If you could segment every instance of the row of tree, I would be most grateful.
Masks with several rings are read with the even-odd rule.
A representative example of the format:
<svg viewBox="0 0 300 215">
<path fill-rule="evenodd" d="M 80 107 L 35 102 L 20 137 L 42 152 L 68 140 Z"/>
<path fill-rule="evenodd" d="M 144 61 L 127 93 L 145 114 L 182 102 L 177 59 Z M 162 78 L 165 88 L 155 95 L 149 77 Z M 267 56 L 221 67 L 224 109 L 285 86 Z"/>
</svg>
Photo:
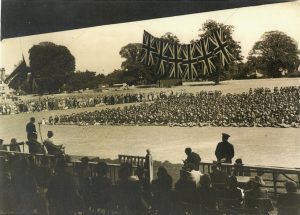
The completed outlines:
<svg viewBox="0 0 300 215">
<path fill-rule="evenodd" d="M 13 79 L 10 85 L 14 88 L 18 88 L 28 93 L 35 91 L 42 93 L 53 93 L 63 91 L 74 91 L 87 88 L 91 89 L 95 89 L 102 85 L 111 85 L 117 83 L 126 83 L 131 85 L 156 83 L 158 79 L 163 79 L 168 77 L 159 77 L 154 68 L 148 67 L 140 63 L 139 57 L 142 47 L 142 43 L 131 43 L 121 48 L 119 54 L 124 60 L 121 65 L 121 68 L 114 71 L 107 75 L 100 74 L 90 71 L 81 72 L 79 71 L 75 72 L 75 58 L 66 47 L 47 42 L 44 42 L 32 47 L 29 51 L 30 66 L 27 70 L 29 75 L 21 75 L 21 81 L 17 79 L 18 86 L 16 87 Z M 241 49 L 240 42 L 233 39 L 234 26 L 218 23 L 212 20 L 207 20 L 199 30 L 199 38 L 209 35 L 218 28 L 222 28 L 226 37 L 229 42 L 229 48 L 235 59 L 220 72 L 219 70 L 208 79 L 216 81 L 227 79 L 244 79 L 249 77 L 254 71 L 260 71 L 266 77 L 281 77 L 283 70 L 292 73 L 296 71 L 300 63 L 298 46 L 295 40 L 284 33 L 279 31 L 272 31 L 264 33 L 260 40 L 255 43 L 247 58 L 247 62 L 243 62 L 244 57 L 241 54 Z M 169 32 L 160 37 L 164 40 L 173 43 L 181 43 L 176 35 Z M 198 41 L 196 39 L 190 42 Z"/>
</svg>

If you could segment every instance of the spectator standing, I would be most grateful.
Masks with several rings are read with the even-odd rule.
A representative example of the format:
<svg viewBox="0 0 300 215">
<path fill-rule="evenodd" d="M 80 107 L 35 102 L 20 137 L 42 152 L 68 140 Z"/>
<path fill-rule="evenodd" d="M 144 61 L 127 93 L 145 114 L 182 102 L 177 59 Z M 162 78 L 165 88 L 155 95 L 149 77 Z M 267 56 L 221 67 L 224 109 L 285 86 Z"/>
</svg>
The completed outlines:
<svg viewBox="0 0 300 215">
<path fill-rule="evenodd" d="M 215 153 L 216 157 L 218 161 L 218 162 L 227 163 L 232 163 L 232 159 L 234 156 L 234 148 L 232 144 L 228 142 L 230 135 L 225 133 L 222 133 L 222 142 L 219 142 L 216 148 Z"/>
<path fill-rule="evenodd" d="M 30 118 L 30 122 L 28 122 L 26 126 L 27 138 L 29 142 L 31 138 L 33 138 L 34 133 L 35 134 L 37 135 L 37 132 L 36 127 L 34 123 L 35 123 L 35 119 L 36 118 L 32 117 Z"/>
</svg>

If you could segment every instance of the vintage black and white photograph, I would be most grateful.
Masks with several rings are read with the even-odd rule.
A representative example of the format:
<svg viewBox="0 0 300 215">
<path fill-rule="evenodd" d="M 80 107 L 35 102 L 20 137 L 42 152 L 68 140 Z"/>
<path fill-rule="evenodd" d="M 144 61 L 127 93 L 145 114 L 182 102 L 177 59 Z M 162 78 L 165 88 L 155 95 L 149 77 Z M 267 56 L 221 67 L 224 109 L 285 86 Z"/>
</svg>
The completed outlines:
<svg viewBox="0 0 300 215">
<path fill-rule="evenodd" d="M 39 28 L 25 32 L 16 25 L 13 31 L 2 31 L 0 46 L 0 215 L 30 215 L 255 215 L 300 215 L 300 209 L 300 36 L 300 0 L 263 4 L 232 6 L 195 11 L 175 15 L 157 16 L 102 23 L 98 25 L 50 30 Z M 53 13 L 63 13 L 57 4 Z M 134 10 L 143 10 L 143 7 L 137 7 L 129 12 L 134 16 Z M 3 30 L 9 25 L 1 19 Z M 97 16 L 94 12 L 89 16 Z"/>
</svg>

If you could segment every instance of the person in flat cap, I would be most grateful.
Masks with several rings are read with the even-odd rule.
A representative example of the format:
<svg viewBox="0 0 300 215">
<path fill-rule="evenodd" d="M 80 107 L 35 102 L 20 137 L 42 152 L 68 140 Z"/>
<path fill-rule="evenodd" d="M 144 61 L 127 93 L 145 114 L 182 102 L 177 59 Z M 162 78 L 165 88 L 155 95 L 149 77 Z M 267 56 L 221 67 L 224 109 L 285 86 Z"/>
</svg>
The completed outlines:
<svg viewBox="0 0 300 215">
<path fill-rule="evenodd" d="M 43 143 L 46 148 L 48 152 L 48 154 L 55 155 L 60 155 L 64 154 L 64 146 L 62 145 L 55 145 L 53 142 L 52 138 L 54 135 L 53 131 L 48 131 L 47 134 L 47 138 Z"/>
<path fill-rule="evenodd" d="M 232 159 L 234 156 L 234 148 L 232 144 L 228 142 L 230 135 L 225 133 L 222 133 L 222 142 L 219 142 L 216 148 L 215 153 L 216 157 L 218 161 L 218 162 L 227 163 L 232 163 Z"/>
</svg>

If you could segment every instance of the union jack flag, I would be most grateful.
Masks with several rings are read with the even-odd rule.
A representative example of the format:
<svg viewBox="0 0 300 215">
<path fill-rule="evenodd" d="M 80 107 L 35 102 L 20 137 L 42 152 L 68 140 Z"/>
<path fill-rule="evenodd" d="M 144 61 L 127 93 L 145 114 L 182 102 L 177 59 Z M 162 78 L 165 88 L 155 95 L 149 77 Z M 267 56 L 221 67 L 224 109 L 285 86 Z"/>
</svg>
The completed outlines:
<svg viewBox="0 0 300 215">
<path fill-rule="evenodd" d="M 201 60 L 200 62 L 203 74 L 205 76 L 211 75 L 215 70 L 216 69 L 214 64 L 212 60 L 213 58 L 212 50 L 210 49 L 209 44 L 209 38 L 202 38 L 197 44 L 201 54 Z"/>
<path fill-rule="evenodd" d="M 148 32 L 144 31 L 142 48 L 141 55 L 141 62 L 148 66 L 151 66 L 155 64 L 155 62 L 156 56 L 158 52 L 157 45 L 158 39 L 154 37 L 150 34 Z"/>
<path fill-rule="evenodd" d="M 220 57 L 222 65 L 224 66 L 234 60 L 234 58 L 228 49 L 228 43 L 225 37 L 223 30 L 220 28 L 213 32 L 209 37 L 211 42 L 214 46 L 214 53 L 216 53 Z"/>
<path fill-rule="evenodd" d="M 197 42 L 189 44 L 184 44 L 170 43 L 157 38 L 145 31 L 144 32 L 143 42 L 141 56 L 141 62 L 149 66 L 156 65 L 156 70 L 161 76 L 166 77 L 173 78 L 194 79 L 201 74 L 205 76 L 210 76 L 216 71 L 216 67 L 214 64 L 216 57 L 219 57 L 223 65 L 224 65 L 230 62 L 234 59 L 228 49 L 228 43 L 222 30 L 223 29 L 219 29 L 214 32 L 208 37 L 202 38 Z"/>
</svg>

